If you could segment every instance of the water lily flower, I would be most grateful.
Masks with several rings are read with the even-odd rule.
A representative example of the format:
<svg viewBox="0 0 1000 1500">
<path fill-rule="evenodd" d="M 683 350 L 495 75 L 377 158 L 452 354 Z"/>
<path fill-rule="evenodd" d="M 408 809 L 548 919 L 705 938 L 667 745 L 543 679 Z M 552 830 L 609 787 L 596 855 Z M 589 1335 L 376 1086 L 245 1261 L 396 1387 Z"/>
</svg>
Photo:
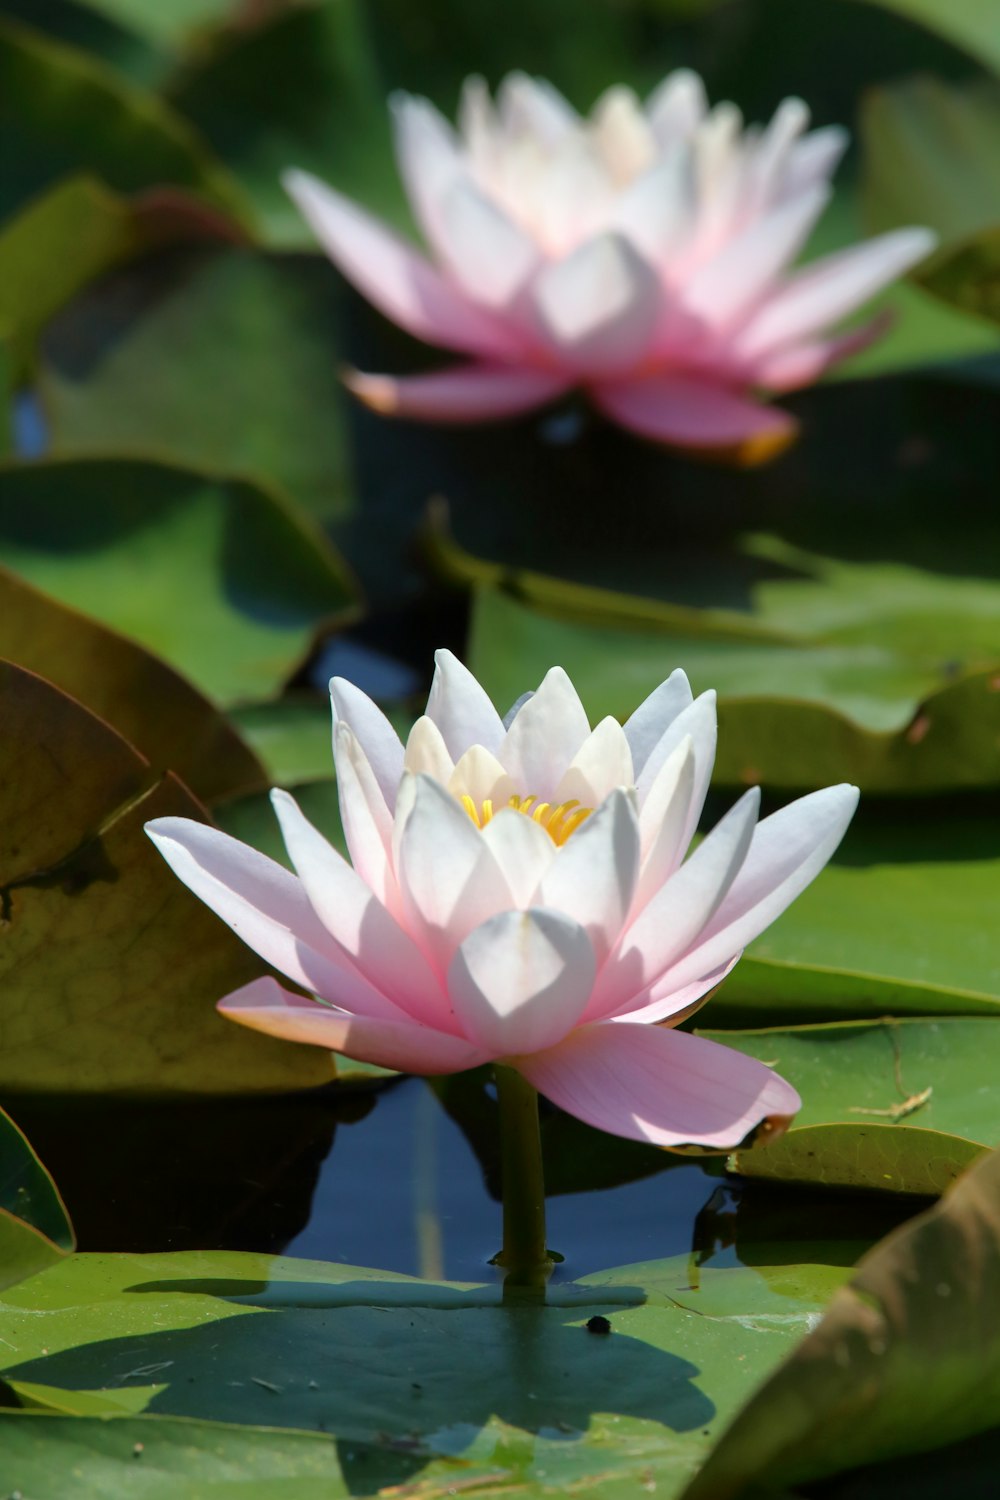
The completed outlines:
<svg viewBox="0 0 1000 1500">
<path fill-rule="evenodd" d="M 334 755 L 349 862 L 311 825 L 287 791 L 271 794 L 294 873 L 204 823 L 169 816 L 147 827 L 174 872 L 255 951 L 308 995 L 262 977 L 219 1002 L 223 1014 L 258 1031 L 335 1050 L 362 1061 L 419 1074 L 451 1073 L 491 1061 L 507 1065 L 559 1106 L 605 1131 L 669 1147 L 695 1142 L 716 1149 L 733 1148 L 761 1126 L 779 1131 L 800 1106 L 796 1090 L 757 1059 L 676 1028 L 732 968 L 744 946 L 777 917 L 822 868 L 840 841 L 857 802 L 857 789 L 843 784 L 804 797 L 758 823 L 759 789 L 750 789 L 685 859 L 706 796 L 717 738 L 714 693 L 693 698 L 684 672 L 674 672 L 623 725 L 609 716 L 592 729 L 567 673 L 557 667 L 503 720 L 476 679 L 448 651 L 441 651 L 427 707 L 403 744 L 375 704 L 349 681 L 333 679 Z"/>
<path fill-rule="evenodd" d="M 347 381 L 360 398 L 379 412 L 432 421 L 469 422 L 523 413 L 580 387 L 606 416 L 652 440 L 696 450 L 722 450 L 746 463 L 780 452 L 796 433 L 793 417 L 759 399 L 813 383 L 828 367 L 867 344 L 885 326 L 882 319 L 845 333 L 828 330 L 927 254 L 935 240 L 927 228 L 904 228 L 789 271 L 831 196 L 829 181 L 848 139 L 837 126 L 807 132 L 809 111 L 801 99 L 785 99 L 766 128 L 746 128 L 731 102 L 709 108 L 700 77 L 684 69 L 670 74 L 643 104 L 628 87 L 611 87 L 583 119 L 551 84 L 516 73 L 503 80 L 494 101 L 480 78 L 464 85 L 457 130 L 425 99 L 396 94 L 392 102 L 399 168 L 413 213 L 430 249 L 428 258 L 357 205 L 304 171 L 289 171 L 284 184 L 328 254 L 351 283 L 386 316 L 422 341 L 464 355 L 466 363 L 410 378 L 354 373 Z"/>
</svg>

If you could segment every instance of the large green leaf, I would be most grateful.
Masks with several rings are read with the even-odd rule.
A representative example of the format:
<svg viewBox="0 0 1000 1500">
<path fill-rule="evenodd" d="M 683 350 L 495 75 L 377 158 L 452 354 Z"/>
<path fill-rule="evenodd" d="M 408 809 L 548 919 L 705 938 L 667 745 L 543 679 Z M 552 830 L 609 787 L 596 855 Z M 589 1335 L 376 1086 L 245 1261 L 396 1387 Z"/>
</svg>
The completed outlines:
<svg viewBox="0 0 1000 1500">
<path fill-rule="evenodd" d="M 41 388 L 55 452 L 149 455 L 280 484 L 293 498 L 322 517 L 343 516 L 353 508 L 338 414 L 343 398 L 337 365 L 337 279 L 326 261 L 305 257 L 268 257 L 250 250 L 169 252 L 119 271 L 76 302 L 53 326 L 45 343 Z"/>
<path fill-rule="evenodd" d="M 969 52 L 971 56 L 996 69 L 1000 69 L 1000 35 L 993 6 L 986 0 L 950 0 L 945 5 L 938 0 L 871 0 L 941 34 Z"/>
<path fill-rule="evenodd" d="M 517 592 L 542 602 L 544 608 L 528 607 L 496 588 L 477 589 L 468 653 L 470 666 L 502 711 L 558 661 L 574 679 L 593 722 L 608 714 L 625 718 L 676 666 L 686 669 L 697 692 L 712 687 L 719 691 L 720 742 L 715 776 L 724 783 L 763 782 L 794 789 L 847 778 L 869 791 L 910 791 L 997 784 L 1000 772 L 996 747 L 1000 721 L 996 668 L 950 682 L 953 661 L 944 656 L 904 655 L 881 642 L 888 633 L 877 577 L 891 578 L 893 569 L 880 569 L 853 593 L 821 588 L 805 592 L 808 605 L 795 606 L 795 584 L 787 601 L 787 620 L 843 611 L 842 639 L 799 637 L 723 612 L 698 612 L 574 588 L 521 573 L 511 579 Z M 983 584 L 987 608 L 978 612 L 974 583 L 968 591 L 969 621 L 961 624 L 985 643 L 998 590 Z M 916 638 L 937 628 L 918 615 L 911 625 Z M 964 586 L 958 581 L 946 592 L 957 613 Z M 605 609 L 608 624 L 573 617 Z M 892 627 L 903 633 L 909 628 L 904 609 Z M 552 608 L 572 611 L 569 618 L 552 615 Z M 906 578 L 897 570 L 904 605 Z"/>
<path fill-rule="evenodd" d="M 953 1018 L 894 1020 L 734 1032 L 703 1032 L 715 1040 L 769 1062 L 798 1089 L 804 1104 L 788 1134 L 765 1150 L 736 1153 L 735 1169 L 748 1176 L 913 1194 L 940 1193 L 980 1154 L 1000 1144 L 1000 1017 L 993 1019 Z"/>
<path fill-rule="evenodd" d="M 58 184 L 21 212 L 0 234 L 0 326 L 16 336 L 18 353 L 22 361 L 30 359 L 38 335 L 52 316 L 97 276 L 117 264 L 171 240 L 231 239 L 240 232 L 218 212 L 178 189 L 158 189 L 130 200 L 112 191 L 95 179 L 80 175 Z M 66 253 L 67 244 L 73 246 L 72 256 Z"/>
<path fill-rule="evenodd" d="M 310 230 L 282 188 L 281 175 L 289 166 L 311 170 L 372 208 L 400 221 L 406 217 L 390 146 L 385 93 L 368 54 L 363 7 L 354 0 L 308 0 L 300 5 L 276 7 L 269 21 L 255 27 L 235 24 L 229 34 L 219 33 L 210 56 L 190 65 L 171 92 L 172 101 L 184 115 L 194 121 L 247 190 L 271 243 L 301 247 L 315 244 Z"/>
<path fill-rule="evenodd" d="M 153 462 L 80 459 L 0 470 L 0 543 L 6 565 L 68 605 L 83 610 L 165 658 L 209 696 L 226 703 L 276 692 L 303 660 L 320 626 L 344 615 L 353 605 L 352 582 L 334 549 L 276 493 L 253 484 Z"/>
<path fill-rule="evenodd" d="M 82 169 L 100 175 L 112 187 L 126 192 L 164 183 L 190 188 L 246 223 L 247 216 L 242 193 L 188 123 L 159 100 L 127 83 L 98 60 L 8 20 L 0 20 L 0 132 L 20 145 L 6 156 L 0 213 L 8 213 L 57 180 Z"/>
<path fill-rule="evenodd" d="M 0 656 L 38 673 L 73 696 L 115 728 L 158 770 L 172 769 L 205 802 L 246 792 L 265 783 L 266 770 L 222 715 L 171 667 L 125 638 L 43 594 L 0 567 Z"/>
<path fill-rule="evenodd" d="M 1000 883 L 1000 860 L 993 817 L 949 807 L 947 817 L 935 817 L 933 803 L 917 814 L 905 804 L 878 817 L 864 803 L 834 860 L 780 918 L 751 945 L 713 1004 L 713 1015 L 727 1024 L 736 1017 L 783 1022 L 906 1014 L 1000 1014 L 1000 954 L 995 939 L 996 892 Z"/>
<path fill-rule="evenodd" d="M 0 1110 L 0 1289 L 5 1288 L 55 1264 L 76 1247 L 72 1228 L 54 1183 L 22 1133 L 6 1113 Z"/>
<path fill-rule="evenodd" d="M 142 831 L 146 820 L 163 815 L 205 816 L 199 804 L 173 775 L 157 774 L 117 733 L 55 687 L 21 668 L 0 665 L 0 839 L 0 893 L 4 938 L 0 948 L 1 1086 L 8 1091 L 210 1092 L 277 1091 L 318 1084 L 333 1076 L 330 1058 L 317 1049 L 287 1047 L 229 1025 L 213 1009 L 216 999 L 263 972 L 260 962 L 174 877 Z"/>
<path fill-rule="evenodd" d="M 836 1296 L 820 1324 L 745 1407 L 685 1493 L 684 1500 L 726 1500 L 752 1492 L 763 1480 L 769 1487 L 796 1483 L 900 1454 L 930 1450 L 995 1426 L 1000 1399 L 1000 1329 L 990 1312 L 1000 1301 L 1000 1152 L 978 1162 L 931 1211 L 893 1233 L 863 1259 L 854 1277 Z"/>
<path fill-rule="evenodd" d="M 7 1295 L 0 1311 L 0 1363 L 12 1388 L 94 1392 L 160 1383 L 145 1408 L 151 1419 L 175 1416 L 324 1431 L 335 1438 L 342 1483 L 358 1494 L 410 1480 L 465 1485 L 517 1480 L 531 1495 L 568 1484 L 632 1485 L 652 1465 L 660 1494 L 671 1496 L 690 1477 L 725 1421 L 812 1322 L 844 1277 L 842 1265 L 823 1260 L 780 1266 L 703 1266 L 694 1285 L 686 1258 L 621 1268 L 550 1289 L 547 1305 L 500 1305 L 498 1288 L 439 1284 L 352 1267 L 248 1255 L 196 1253 L 140 1257 L 84 1256 Z M 584 1325 L 596 1314 L 609 1317 L 614 1333 L 596 1337 Z M 248 1424 L 243 1433 L 249 1458 L 265 1436 Z M 15 1469 L 9 1482 L 28 1483 Z"/>
<path fill-rule="evenodd" d="M 147 0 L 77 0 L 81 4 L 146 37 L 153 43 L 175 45 L 184 41 L 194 33 L 221 21 L 234 11 L 234 0 L 156 0 L 156 4 L 149 4 Z"/>
</svg>

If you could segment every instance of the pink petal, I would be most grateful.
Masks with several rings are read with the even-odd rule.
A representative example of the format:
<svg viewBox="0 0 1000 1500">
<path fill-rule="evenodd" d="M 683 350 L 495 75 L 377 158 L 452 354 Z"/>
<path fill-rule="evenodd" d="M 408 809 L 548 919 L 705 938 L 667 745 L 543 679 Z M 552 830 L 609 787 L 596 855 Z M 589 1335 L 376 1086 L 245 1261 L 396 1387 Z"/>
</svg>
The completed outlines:
<svg viewBox="0 0 1000 1500">
<path fill-rule="evenodd" d="M 928 254 L 936 242 L 936 236 L 928 229 L 911 228 L 895 231 L 816 261 L 799 271 L 769 297 L 734 343 L 734 356 L 743 361 L 754 360 L 793 341 L 798 342 L 847 315 Z"/>
<path fill-rule="evenodd" d="M 784 1129 L 801 1104 L 797 1091 L 758 1060 L 703 1038 L 670 1029 L 624 1023 L 583 1026 L 546 1052 L 517 1059 L 518 1069 L 536 1088 L 559 1107 L 601 1130 L 664 1147 L 698 1144 L 721 1151 L 735 1148 L 766 1121 L 775 1133 Z"/>
<path fill-rule="evenodd" d="M 546 404 L 568 391 L 573 383 L 572 378 L 531 369 L 472 364 L 412 377 L 395 377 L 351 371 L 344 376 L 346 385 L 358 399 L 381 415 L 425 421 L 460 424 L 518 415 Z"/>
<path fill-rule="evenodd" d="M 446 790 L 426 776 L 406 777 L 400 795 L 401 805 L 412 796 L 412 803 L 398 840 L 397 871 L 407 916 L 407 928 L 444 974 L 457 947 L 472 930 L 500 910 L 511 908 L 515 902 L 500 867 L 471 818 Z"/>
<path fill-rule="evenodd" d="M 849 133 L 840 126 L 829 126 L 812 131 L 794 144 L 787 158 L 779 190 L 781 199 L 789 198 L 819 182 L 830 180 L 849 142 Z"/>
<path fill-rule="evenodd" d="M 497 1056 L 507 1056 L 553 1046 L 576 1023 L 586 1003 L 594 977 L 594 956 L 584 930 L 561 913 L 546 910 L 502 911 L 470 933 L 456 953 L 448 974 L 448 986 L 457 1016 L 470 1040 Z"/>
<path fill-rule="evenodd" d="M 765 406 L 706 379 L 677 376 L 656 376 L 640 380 L 595 384 L 589 389 L 596 406 L 614 421 L 650 439 L 678 447 L 704 450 L 719 449 L 736 462 L 748 465 L 766 462 L 783 450 L 793 440 L 798 426 L 792 417 L 776 408 Z"/>
<path fill-rule="evenodd" d="M 435 654 L 435 671 L 425 713 L 438 725 L 450 754 L 457 763 L 468 749 L 475 745 L 481 745 L 495 756 L 506 734 L 503 723 L 492 702 L 478 681 L 450 650 L 441 648 Z"/>
<path fill-rule="evenodd" d="M 808 107 L 800 98 L 790 97 L 783 100 L 753 148 L 749 165 L 750 189 L 744 207 L 755 214 L 765 209 L 777 197 L 796 143 L 808 125 L 810 114 Z"/>
<path fill-rule="evenodd" d="M 532 795 L 550 802 L 565 772 L 590 734 L 590 724 L 573 684 L 562 667 L 552 667 L 534 694 L 519 710 L 497 752 L 498 758 L 519 787 L 523 796 Z"/>
<path fill-rule="evenodd" d="M 282 181 L 328 255 L 358 290 L 392 321 L 428 343 L 473 354 L 504 357 L 517 353 L 521 342 L 497 320 L 475 306 L 418 252 L 359 206 L 310 175 L 294 169 L 285 174 Z"/>
<path fill-rule="evenodd" d="M 419 948 L 397 923 L 357 873 L 305 817 L 289 793 L 276 789 L 270 794 L 288 853 L 316 914 L 362 975 L 397 1007 L 421 1021 L 447 1026 L 448 1010 L 441 986 Z"/>
<path fill-rule="evenodd" d="M 397 1021 L 350 1015 L 287 991 L 271 978 L 258 979 L 229 995 L 217 1005 L 224 1016 L 259 1032 L 283 1039 L 316 1045 L 372 1065 L 424 1075 L 445 1074 L 472 1068 L 490 1059 L 489 1055 L 456 1035 L 448 1035 L 409 1020 Z"/>
<path fill-rule="evenodd" d="M 334 677 L 329 684 L 334 716 L 334 729 L 341 719 L 349 726 L 367 759 L 380 789 L 389 813 L 394 808 L 397 789 L 403 770 L 403 748 L 398 735 L 386 716 L 368 696 L 346 678 Z"/>
<path fill-rule="evenodd" d="M 585 243 L 562 260 L 547 266 L 535 280 L 533 294 L 541 331 L 555 357 L 569 372 L 597 377 L 630 368 L 641 358 L 653 339 L 660 318 L 661 291 L 658 277 L 621 234 L 605 233 Z"/>
<path fill-rule="evenodd" d="M 637 818 L 630 796 L 618 789 L 569 838 L 543 876 L 537 894 L 537 905 L 563 912 L 586 930 L 599 969 L 617 942 L 632 905 L 639 868 L 639 834 Z"/>
<path fill-rule="evenodd" d="M 254 951 L 296 983 L 351 1010 L 382 1016 L 398 1014 L 396 1007 L 359 974 L 317 917 L 299 880 L 275 862 L 216 829 L 182 818 L 166 817 L 147 824 L 145 829 L 177 876 Z"/>
<path fill-rule="evenodd" d="M 624 731 L 630 747 L 635 777 L 638 779 L 644 768 L 649 755 L 668 727 L 693 700 L 688 678 L 682 669 L 677 668 L 640 705 L 625 723 Z"/>
<path fill-rule="evenodd" d="M 753 383 L 771 391 L 786 392 L 814 383 L 832 366 L 867 348 L 887 331 L 894 319 L 891 311 L 885 310 L 859 327 L 834 337 L 786 347 L 760 359 L 748 374 Z"/>
<path fill-rule="evenodd" d="M 716 967 L 755 938 L 780 915 L 823 868 L 839 844 L 856 808 L 859 794 L 857 788 L 843 783 L 802 797 L 759 823 L 742 867 L 696 944 L 662 976 L 666 985 L 680 986 Z"/>
<path fill-rule="evenodd" d="M 678 988 L 670 988 L 661 981 L 621 1012 L 606 1018 L 609 1023 L 619 1024 L 625 1022 L 648 1024 L 660 1024 L 668 1021 L 671 1026 L 678 1025 L 700 1009 L 735 966 L 742 954 L 742 949 L 726 962 L 698 979 Z"/>
</svg>

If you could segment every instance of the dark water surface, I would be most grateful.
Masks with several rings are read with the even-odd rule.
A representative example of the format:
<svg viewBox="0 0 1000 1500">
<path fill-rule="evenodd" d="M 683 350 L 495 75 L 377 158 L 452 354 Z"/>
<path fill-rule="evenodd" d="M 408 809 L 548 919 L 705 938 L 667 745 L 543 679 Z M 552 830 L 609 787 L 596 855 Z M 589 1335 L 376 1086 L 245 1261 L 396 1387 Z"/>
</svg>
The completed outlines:
<svg viewBox="0 0 1000 1500">
<path fill-rule="evenodd" d="M 406 1078 L 377 1090 L 354 1088 L 283 1100 L 139 1101 L 33 1098 L 13 1102 L 10 1109 L 60 1186 L 83 1250 L 150 1251 L 193 1249 L 259 1249 L 431 1277 L 478 1281 L 493 1275 L 488 1263 L 500 1243 L 495 1103 L 487 1075 L 473 1073 L 437 1083 Z M 719 1160 L 693 1161 L 604 1135 L 544 1105 L 543 1122 L 550 1247 L 566 1257 L 556 1274 L 565 1279 L 610 1267 L 693 1251 L 701 1260 L 757 1259 L 765 1244 L 773 1257 L 794 1260 L 806 1241 L 823 1256 L 846 1263 L 921 1205 L 917 1201 L 769 1189 L 727 1177 Z"/>
</svg>

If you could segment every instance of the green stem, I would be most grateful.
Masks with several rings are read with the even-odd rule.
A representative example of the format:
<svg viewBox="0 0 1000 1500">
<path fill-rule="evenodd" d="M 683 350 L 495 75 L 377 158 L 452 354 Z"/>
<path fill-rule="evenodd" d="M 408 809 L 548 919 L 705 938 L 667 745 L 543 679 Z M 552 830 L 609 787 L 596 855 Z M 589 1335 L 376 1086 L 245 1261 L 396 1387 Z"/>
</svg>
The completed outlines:
<svg viewBox="0 0 1000 1500">
<path fill-rule="evenodd" d="M 537 1095 L 535 1089 L 514 1069 L 497 1064 L 495 1071 L 500 1117 L 503 1214 L 503 1247 L 495 1262 L 505 1270 L 504 1294 L 518 1290 L 542 1294 L 553 1264 L 546 1247 L 545 1216 L 545 1196 Z"/>
</svg>

